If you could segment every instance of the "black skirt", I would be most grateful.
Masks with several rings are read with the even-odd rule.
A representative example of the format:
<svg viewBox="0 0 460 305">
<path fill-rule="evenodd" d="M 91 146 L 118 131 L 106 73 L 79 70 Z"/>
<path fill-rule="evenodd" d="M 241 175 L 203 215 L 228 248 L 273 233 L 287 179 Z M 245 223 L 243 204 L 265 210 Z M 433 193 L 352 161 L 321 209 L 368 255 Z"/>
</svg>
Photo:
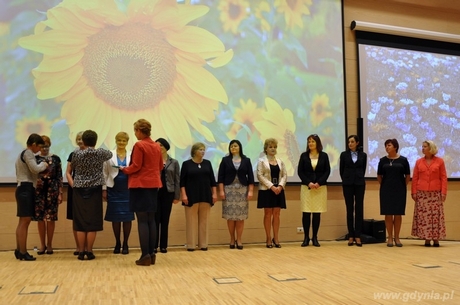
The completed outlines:
<svg viewBox="0 0 460 305">
<path fill-rule="evenodd" d="M 258 193 L 257 208 L 274 208 L 278 207 L 284 209 L 286 209 L 286 201 L 285 196 L 284 189 L 279 193 L 281 194 L 276 195 L 273 191 L 269 190 L 259 190 Z"/>
<path fill-rule="evenodd" d="M 95 186 L 97 187 L 79 188 L 73 188 L 73 228 L 75 231 L 86 232 L 103 231 L 103 215 L 102 192 L 102 186 Z"/>
<path fill-rule="evenodd" d="M 157 210 L 158 192 L 158 188 L 130 188 L 129 191 L 129 197 L 130 211 L 135 212 L 156 212 Z"/>
<path fill-rule="evenodd" d="M 17 205 L 17 217 L 33 217 L 35 214 L 35 189 L 33 186 L 32 182 L 22 182 L 17 188 L 15 194 Z"/>
</svg>

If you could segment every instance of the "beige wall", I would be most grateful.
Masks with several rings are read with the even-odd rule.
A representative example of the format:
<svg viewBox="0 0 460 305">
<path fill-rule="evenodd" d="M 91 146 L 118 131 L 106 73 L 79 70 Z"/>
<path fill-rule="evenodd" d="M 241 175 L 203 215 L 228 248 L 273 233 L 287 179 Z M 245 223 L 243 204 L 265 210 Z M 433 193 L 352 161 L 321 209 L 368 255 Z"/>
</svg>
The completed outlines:
<svg viewBox="0 0 460 305">
<path fill-rule="evenodd" d="M 356 133 L 356 120 L 358 113 L 358 90 L 356 45 L 354 33 L 350 29 L 351 20 L 371 22 L 456 34 L 460 34 L 459 17 L 460 11 L 460 0 L 344 0 L 344 22 L 346 82 L 348 133 Z M 328 212 L 323 214 L 319 236 L 322 240 L 335 239 L 346 234 L 345 209 L 340 186 L 328 186 Z M 17 223 L 14 195 L 15 187 L 0 187 L 0 211 L 3 220 L 0 224 L 0 250 L 15 249 L 15 231 Z M 301 214 L 299 210 L 299 186 L 288 186 L 286 190 L 287 194 L 287 209 L 281 212 L 280 241 L 301 241 L 304 235 L 296 233 L 296 228 L 301 226 Z M 457 206 L 455 198 L 460 198 L 459 182 L 450 182 L 445 209 L 448 239 L 460 240 L 460 207 Z M 250 204 L 249 218 L 245 223 L 244 242 L 266 242 L 262 223 L 263 211 L 255 208 L 256 203 L 256 197 Z M 210 244 L 228 244 L 228 234 L 225 221 L 221 217 L 221 206 L 219 201 L 212 209 L 210 219 Z M 59 212 L 59 220 L 56 226 L 55 240 L 54 244 L 55 248 L 74 248 L 71 222 L 65 219 L 65 201 Z M 185 240 L 184 224 L 185 220 L 183 207 L 177 205 L 173 208 L 170 227 L 170 245 L 183 245 Z M 368 181 L 365 200 L 365 218 L 383 219 L 379 214 L 378 186 L 377 181 Z M 94 246 L 98 248 L 112 247 L 114 243 L 110 223 L 105 222 L 105 231 L 99 233 Z M 401 237 L 410 237 L 413 208 L 413 203 L 409 196 L 401 233 Z M 29 230 L 28 248 L 39 245 L 36 226 L 33 222 Z M 138 246 L 137 225 L 134 223 L 130 243 L 131 247 Z"/>
</svg>

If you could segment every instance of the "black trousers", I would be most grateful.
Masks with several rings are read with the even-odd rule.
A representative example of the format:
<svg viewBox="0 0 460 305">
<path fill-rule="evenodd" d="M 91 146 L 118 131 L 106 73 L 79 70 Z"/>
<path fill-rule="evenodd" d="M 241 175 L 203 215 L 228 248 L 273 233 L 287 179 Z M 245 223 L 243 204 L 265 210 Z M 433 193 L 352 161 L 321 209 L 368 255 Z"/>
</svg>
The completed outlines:
<svg viewBox="0 0 460 305">
<path fill-rule="evenodd" d="M 347 225 L 349 237 L 350 238 L 354 237 L 359 238 L 362 232 L 363 220 L 363 205 L 365 190 L 365 185 L 342 185 L 344 198 L 345 199 L 347 220 Z"/>
<path fill-rule="evenodd" d="M 158 248 L 158 244 L 162 248 L 166 249 L 168 246 L 168 232 L 170 217 L 171 212 L 174 198 L 174 192 L 169 192 L 165 191 L 164 192 L 165 188 L 160 188 L 158 195 L 158 202 L 156 215 L 156 219 L 157 237 L 155 243 L 155 249 Z"/>
</svg>

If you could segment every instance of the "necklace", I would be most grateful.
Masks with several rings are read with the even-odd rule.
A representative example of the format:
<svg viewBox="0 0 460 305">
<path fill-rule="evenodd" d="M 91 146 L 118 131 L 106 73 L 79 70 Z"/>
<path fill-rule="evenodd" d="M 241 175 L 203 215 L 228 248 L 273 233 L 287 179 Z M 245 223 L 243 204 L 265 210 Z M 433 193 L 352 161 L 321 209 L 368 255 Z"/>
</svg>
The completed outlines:
<svg viewBox="0 0 460 305">
<path fill-rule="evenodd" d="M 396 161 L 397 158 L 392 159 L 388 157 L 387 157 L 389 160 L 390 166 L 392 166 L 395 159 Z"/>
<path fill-rule="evenodd" d="M 192 161 L 197 164 L 198 168 L 201 169 L 201 166 L 202 160 L 199 162 L 195 161 L 192 157 Z"/>
</svg>

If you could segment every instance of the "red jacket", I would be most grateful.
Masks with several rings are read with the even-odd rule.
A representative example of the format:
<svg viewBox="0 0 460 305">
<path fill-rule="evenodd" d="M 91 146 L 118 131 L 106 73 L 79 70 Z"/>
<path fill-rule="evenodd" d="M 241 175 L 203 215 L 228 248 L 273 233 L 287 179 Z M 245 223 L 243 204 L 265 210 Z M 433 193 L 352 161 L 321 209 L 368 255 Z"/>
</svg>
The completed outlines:
<svg viewBox="0 0 460 305">
<path fill-rule="evenodd" d="M 412 186 L 411 193 L 414 194 L 418 191 L 441 191 L 442 194 L 447 194 L 447 175 L 445 165 L 443 159 L 435 156 L 433 156 L 432 160 L 430 165 L 428 166 L 424 157 L 417 160 L 414 168 L 412 182 Z"/>
<path fill-rule="evenodd" d="M 159 144 L 153 141 L 150 137 L 147 137 L 135 143 L 132 151 L 130 165 L 124 168 L 123 172 L 129 175 L 128 182 L 128 188 L 162 188 L 161 176 L 161 172 L 163 168 L 163 162 Z"/>
</svg>

